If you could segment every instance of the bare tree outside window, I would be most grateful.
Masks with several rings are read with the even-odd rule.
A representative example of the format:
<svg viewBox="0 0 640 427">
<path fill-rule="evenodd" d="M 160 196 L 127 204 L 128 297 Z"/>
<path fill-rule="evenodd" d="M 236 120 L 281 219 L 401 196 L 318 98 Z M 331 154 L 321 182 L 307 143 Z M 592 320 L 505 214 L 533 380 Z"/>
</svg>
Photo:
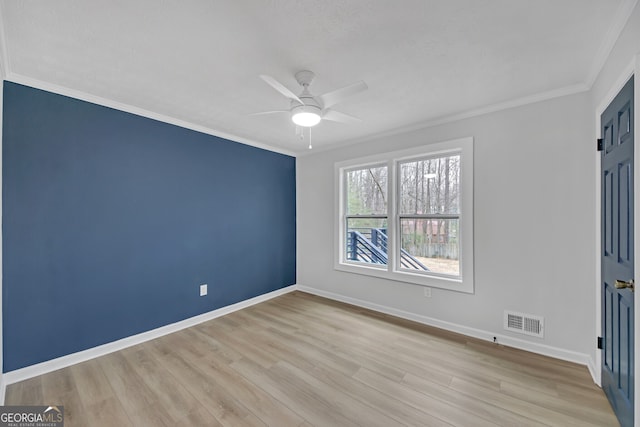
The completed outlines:
<svg viewBox="0 0 640 427">
<path fill-rule="evenodd" d="M 415 160 L 400 163 L 399 217 L 401 236 L 401 248 L 426 266 L 431 272 L 456 276 L 460 275 L 459 254 L 460 182 L 460 155 Z"/>
<path fill-rule="evenodd" d="M 345 244 L 346 249 L 345 254 L 346 259 L 350 261 L 363 262 L 373 264 L 387 264 L 388 257 L 387 244 L 387 206 L 388 170 L 386 166 L 377 166 L 348 171 L 345 175 L 347 199 Z"/>
<path fill-rule="evenodd" d="M 333 263 L 337 270 L 419 285 L 472 293 L 474 289 L 473 258 L 473 137 L 467 137 L 449 141 L 436 142 L 401 150 L 338 162 L 335 166 L 337 183 L 336 228 L 338 238 L 335 242 L 336 256 Z"/>
</svg>

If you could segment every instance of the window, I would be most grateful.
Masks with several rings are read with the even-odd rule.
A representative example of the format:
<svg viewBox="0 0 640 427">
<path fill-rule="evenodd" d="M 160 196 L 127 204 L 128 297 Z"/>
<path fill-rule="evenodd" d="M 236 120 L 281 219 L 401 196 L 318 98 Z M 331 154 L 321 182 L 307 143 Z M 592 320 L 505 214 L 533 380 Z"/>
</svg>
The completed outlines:
<svg viewBox="0 0 640 427">
<path fill-rule="evenodd" d="M 387 205 L 388 171 L 386 165 L 354 169 L 345 172 L 345 180 L 347 199 L 345 219 L 346 223 L 345 244 L 345 260 L 373 264 L 386 265 L 388 261 L 388 247 L 386 242 L 387 216 Z"/>
<path fill-rule="evenodd" d="M 458 236 L 460 214 L 459 210 L 460 166 L 460 155 L 444 155 L 422 159 L 399 162 L 399 204 L 398 211 L 401 259 L 400 267 L 412 270 L 425 271 L 457 277 L 460 276 Z"/>
<path fill-rule="evenodd" d="M 473 293 L 473 147 L 471 138 L 466 138 L 336 164 L 337 221 L 336 226 L 336 269 L 418 284 Z"/>
</svg>

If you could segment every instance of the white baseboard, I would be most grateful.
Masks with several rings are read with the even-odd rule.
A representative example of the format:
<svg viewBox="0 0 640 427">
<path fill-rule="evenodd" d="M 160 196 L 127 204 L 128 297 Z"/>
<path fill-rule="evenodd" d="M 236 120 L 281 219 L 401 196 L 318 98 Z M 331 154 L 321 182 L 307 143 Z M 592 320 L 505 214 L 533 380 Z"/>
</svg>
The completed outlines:
<svg viewBox="0 0 640 427">
<path fill-rule="evenodd" d="M 4 397 L 6 386 L 18 382 L 79 363 L 117 351 L 199 324 L 268 300 L 293 291 L 297 289 L 297 285 L 292 285 L 259 296 L 227 306 L 165 326 L 132 336 L 82 351 L 12 371 L 4 373 L 0 381 L 0 404 L 4 404 Z"/>
<path fill-rule="evenodd" d="M 373 310 L 379 312 L 457 333 L 491 342 L 495 336 L 498 342 L 502 345 L 528 351 L 534 353 L 576 363 L 587 366 L 592 377 L 596 382 L 595 367 L 592 359 L 589 355 L 546 345 L 531 342 L 499 334 L 452 323 L 382 305 L 322 290 L 301 285 L 297 285 L 298 290 L 334 300 Z"/>
<path fill-rule="evenodd" d="M 365 308 L 435 327 L 488 341 L 493 341 L 493 337 L 497 337 L 500 344 L 563 360 L 585 365 L 588 369 L 595 383 L 598 376 L 594 361 L 588 355 L 545 345 L 534 343 L 503 335 L 455 324 L 354 298 L 318 289 L 300 285 L 292 285 L 287 287 L 206 313 L 149 331 L 86 350 L 23 368 L 5 373 L 0 375 L 0 405 L 4 405 L 6 386 L 18 382 L 114 352 L 208 321 L 296 290 Z"/>
<path fill-rule="evenodd" d="M 592 357 L 589 357 L 587 365 L 587 367 L 591 375 L 594 382 L 597 386 L 601 387 L 601 372 L 600 368 L 597 368 L 597 365 Z"/>
</svg>

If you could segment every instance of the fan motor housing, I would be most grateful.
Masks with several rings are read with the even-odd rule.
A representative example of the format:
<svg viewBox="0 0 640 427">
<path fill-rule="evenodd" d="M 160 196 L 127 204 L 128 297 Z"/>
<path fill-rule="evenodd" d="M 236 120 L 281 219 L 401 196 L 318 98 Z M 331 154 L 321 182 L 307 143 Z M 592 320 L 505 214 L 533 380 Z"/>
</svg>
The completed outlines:
<svg viewBox="0 0 640 427">
<path fill-rule="evenodd" d="M 293 112 L 293 109 L 297 107 L 306 106 L 313 107 L 318 109 L 322 109 L 322 106 L 318 103 L 314 97 L 310 95 L 305 95 L 304 93 L 299 96 L 299 99 L 304 103 L 302 104 L 301 105 L 298 101 L 294 100 L 291 101 L 290 108 Z"/>
</svg>

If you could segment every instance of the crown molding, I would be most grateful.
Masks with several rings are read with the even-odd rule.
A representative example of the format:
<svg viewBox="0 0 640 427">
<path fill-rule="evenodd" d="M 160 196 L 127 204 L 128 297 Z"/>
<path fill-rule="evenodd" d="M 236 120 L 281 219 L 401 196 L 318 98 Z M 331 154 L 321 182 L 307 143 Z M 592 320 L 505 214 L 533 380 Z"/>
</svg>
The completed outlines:
<svg viewBox="0 0 640 427">
<path fill-rule="evenodd" d="M 306 152 L 302 152 L 298 153 L 298 157 L 302 157 L 320 152 L 333 150 L 344 147 L 374 140 L 425 129 L 462 120 L 476 117 L 500 111 L 545 101 L 561 97 L 588 91 L 590 87 L 582 83 L 549 91 L 510 100 L 470 110 L 464 112 L 440 117 L 377 133 L 354 139 L 319 147 L 316 151 L 314 146 L 314 153 Z"/>
<path fill-rule="evenodd" d="M 29 77 L 11 72 L 4 25 L 0 26 L 0 78 L 62 95 L 71 97 L 182 127 L 188 129 L 263 149 L 295 157 L 307 156 L 381 138 L 419 130 L 495 112 L 590 90 L 599 74 L 639 0 L 622 0 L 604 39 L 597 50 L 590 70 L 584 83 L 569 86 L 545 92 L 490 105 L 450 115 L 440 117 L 349 140 L 334 143 L 324 146 L 316 146 L 313 151 L 305 150 L 288 150 L 210 128 L 134 106 Z M 4 12 L 0 1 L 0 24 L 4 22 Z"/>
<path fill-rule="evenodd" d="M 295 152 L 266 144 L 246 138 L 212 129 L 207 127 L 158 113 L 138 107 L 73 89 L 29 77 L 15 73 L 10 72 L 5 78 L 5 80 L 54 93 L 122 111 L 144 117 L 203 133 L 235 142 L 278 153 L 294 157 L 297 156 Z"/>
<path fill-rule="evenodd" d="M 638 2 L 638 0 L 623 0 L 617 10 L 612 23 L 609 27 L 604 39 L 597 50 L 592 65 L 591 69 L 585 81 L 587 86 L 591 88 L 604 66 L 606 61 Z"/>
<path fill-rule="evenodd" d="M 566 96 L 590 90 L 605 64 L 607 59 L 636 6 L 639 0 L 623 0 L 619 6 L 613 20 L 612 24 L 607 32 L 605 37 L 596 53 L 591 69 L 588 74 L 585 82 L 553 90 L 482 107 L 464 112 L 435 118 L 363 137 L 340 142 L 314 148 L 313 152 L 303 151 L 298 153 L 298 157 L 302 157 L 374 140 L 420 130 L 508 109 L 544 101 L 559 97 Z"/>
</svg>

